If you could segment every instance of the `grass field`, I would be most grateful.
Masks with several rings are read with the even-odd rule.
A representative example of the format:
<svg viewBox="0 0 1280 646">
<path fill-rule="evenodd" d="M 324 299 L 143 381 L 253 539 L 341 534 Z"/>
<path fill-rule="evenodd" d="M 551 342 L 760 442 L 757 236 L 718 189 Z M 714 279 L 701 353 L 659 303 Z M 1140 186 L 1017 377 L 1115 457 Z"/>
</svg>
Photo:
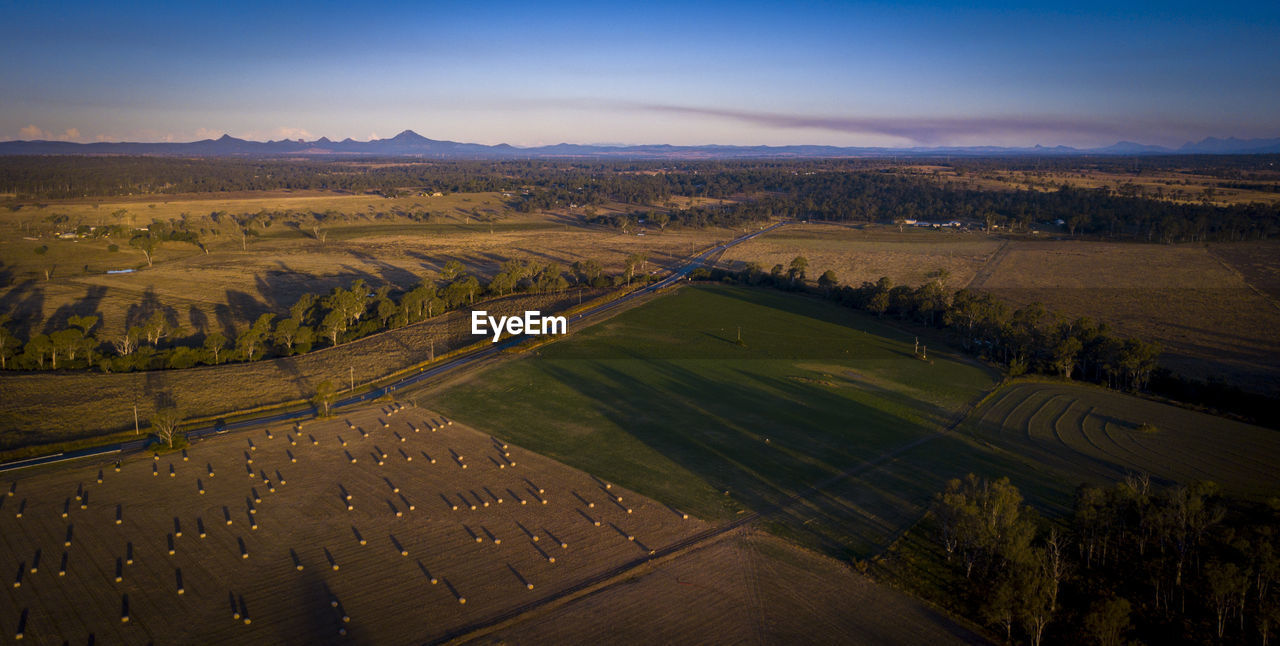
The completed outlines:
<svg viewBox="0 0 1280 646">
<path fill-rule="evenodd" d="M 431 398 L 441 410 L 567 463 L 711 519 L 728 519 L 747 510 L 761 510 L 850 469 L 868 469 L 871 461 L 930 436 L 949 423 L 995 383 L 991 370 L 931 349 L 931 363 L 914 358 L 912 338 L 873 319 L 821 301 L 769 291 L 728 288 L 684 289 L 539 350 L 539 355 L 486 371 Z M 932 492 L 886 480 L 838 486 L 824 499 L 798 508 L 784 530 L 833 553 L 866 555 L 883 546 L 918 514 L 918 504 Z"/>
<path fill-rule="evenodd" d="M 1196 480 L 1213 480 L 1232 494 L 1261 499 L 1280 493 L 1275 466 L 1280 463 L 1280 432 L 1132 397 L 1091 386 L 1062 383 L 1019 383 L 1003 389 L 977 409 L 961 430 L 979 441 L 1041 469 L 1056 470 L 1064 481 L 1115 482 L 1130 472 L 1146 473 L 1165 483 L 1186 483 Z M 1152 425 L 1155 430 L 1143 430 L 1143 424 Z"/>
<path fill-rule="evenodd" d="M 803 255 L 809 262 L 809 276 L 814 279 L 828 269 L 835 272 L 841 283 L 855 286 L 887 276 L 897 284 L 917 285 L 929 280 L 932 272 L 942 268 L 948 273 L 947 284 L 956 287 L 967 284 L 1001 245 L 1002 240 L 979 233 L 908 228 L 900 232 L 897 227 L 870 225 L 859 227 L 825 224 L 794 224 L 780 231 L 739 245 L 726 252 L 721 261 L 735 269 L 748 262 L 757 262 L 766 272 L 777 263 L 787 267 L 793 258 Z"/>
<path fill-rule="evenodd" d="M 993 478 L 1009 475 L 1031 501 L 1049 513 L 1066 513 L 1074 490 L 1082 482 L 1105 484 L 1131 470 L 1149 470 L 1159 478 L 1214 478 L 1235 494 L 1260 496 L 1276 488 L 1263 461 L 1237 468 L 1231 455 L 1275 455 L 1280 434 L 1092 387 L 1057 383 L 1021 385 L 999 391 L 955 431 L 938 434 L 995 385 L 995 374 L 947 353 L 937 340 L 927 339 L 933 364 L 914 359 L 910 337 L 869 317 L 822 302 L 770 291 L 735 288 L 691 288 L 667 296 L 540 350 L 539 355 L 490 369 L 433 397 L 433 403 L 449 414 L 595 474 L 712 519 L 728 519 L 750 510 L 764 510 L 815 484 L 828 483 L 821 493 L 768 518 L 773 532 L 841 558 L 864 558 L 880 553 L 917 522 L 944 481 L 971 472 Z M 1008 405 L 1049 425 L 1071 413 L 1091 435 L 1103 420 L 1129 452 L 1114 447 L 1097 454 L 1079 448 L 1010 444 L 1009 433 L 1021 432 L 1025 422 L 1010 414 L 1012 429 L 993 431 L 991 416 Z M 1162 429 L 1149 438 L 1131 439 L 1143 421 Z M 1074 405 L 1042 393 L 1062 390 L 1082 400 Z M 1039 408 L 1046 396 L 1054 400 L 1052 409 Z M 744 345 L 735 343 L 739 323 Z M 850 477 L 829 483 L 840 472 Z"/>
</svg>

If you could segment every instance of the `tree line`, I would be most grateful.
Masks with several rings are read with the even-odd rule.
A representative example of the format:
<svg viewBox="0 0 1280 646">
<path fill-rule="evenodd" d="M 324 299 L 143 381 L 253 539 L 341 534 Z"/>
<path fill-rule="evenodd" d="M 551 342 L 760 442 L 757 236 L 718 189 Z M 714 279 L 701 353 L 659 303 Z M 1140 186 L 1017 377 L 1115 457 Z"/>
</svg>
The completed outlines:
<svg viewBox="0 0 1280 646">
<path fill-rule="evenodd" d="M 946 271 L 937 270 L 930 281 L 918 286 L 896 285 L 887 277 L 855 287 L 840 284 L 835 272 L 827 270 L 811 285 L 807 279 L 808 261 L 803 256 L 794 258 L 788 266 L 777 264 L 766 272 L 759 264 L 749 263 L 740 271 L 696 269 L 690 277 L 773 287 L 815 293 L 836 302 L 880 316 L 951 331 L 963 349 L 1004 367 L 1011 376 L 1038 373 L 1100 383 L 1116 389 L 1137 390 L 1147 388 L 1161 347 L 1141 339 L 1117 337 L 1104 325 L 1086 317 L 1067 319 L 1035 303 L 1017 309 L 988 293 L 963 289 L 951 291 L 945 287 Z"/>
<path fill-rule="evenodd" d="M 947 331 L 959 348 L 1005 369 L 1009 375 L 1038 374 L 1090 382 L 1125 391 L 1140 391 L 1243 418 L 1251 422 L 1280 429 L 1280 410 L 1274 397 L 1253 393 L 1216 381 L 1203 382 L 1179 376 L 1157 365 L 1160 345 L 1139 338 L 1118 336 L 1106 324 L 1087 317 L 1066 317 L 1037 303 L 1015 308 L 990 293 L 965 289 L 951 290 L 946 287 L 947 271 L 939 269 L 930 273 L 930 280 L 918 286 L 896 285 L 887 277 L 857 286 L 841 285 L 838 276 L 828 269 L 813 282 L 807 279 L 808 260 L 798 256 L 786 267 L 778 263 L 767 271 L 756 263 L 747 263 L 741 270 L 699 268 L 690 274 L 693 279 L 760 285 L 809 293 L 879 316 Z"/>
<path fill-rule="evenodd" d="M 950 481 L 935 498 L 926 523 L 952 577 L 960 583 L 953 604 L 1000 635 L 1006 643 L 1055 643 L 1115 645 L 1134 643 L 1164 644 L 1243 643 L 1267 645 L 1280 625 L 1280 499 L 1261 504 L 1226 498 L 1212 481 L 1160 486 L 1144 475 L 1133 474 L 1110 487 L 1083 485 L 1078 489 L 1070 517 L 1050 520 L 1039 518 L 1007 478 L 991 481 L 971 475 Z"/>
<path fill-rule="evenodd" d="M 576 262 L 567 270 L 555 262 L 543 263 L 507 260 L 490 280 L 483 283 L 456 260 L 445 264 L 438 280 L 426 279 L 404 291 L 387 284 L 374 289 L 359 278 L 346 288 L 335 288 L 325 295 L 305 293 L 289 308 L 287 316 L 264 313 L 252 324 L 230 336 L 215 331 L 204 335 L 192 335 L 172 321 L 161 308 L 154 308 L 148 318 L 118 334 L 99 334 L 99 315 L 69 316 L 66 328 L 21 339 L 10 327 L 9 316 L 0 316 L 0 369 L 33 370 L 60 370 L 75 369 L 114 372 L 189 367 L 301 354 L 423 321 L 443 313 L 472 305 L 477 299 L 524 293 L 557 293 L 575 287 L 608 288 L 649 281 L 653 276 L 643 272 L 648 260 L 642 253 L 627 257 L 623 272 L 608 274 L 600 263 L 591 259 Z"/>
<path fill-rule="evenodd" d="M 1067 233 L 1155 242 L 1263 239 L 1280 235 L 1280 205 L 1248 204 L 1221 206 L 1205 203 L 1178 203 L 1114 193 L 1107 188 L 1083 189 L 1064 184 L 1053 190 L 979 190 L 922 176 L 902 174 L 885 161 L 849 160 L 706 162 L 579 162 L 533 161 L 361 164 L 315 161 L 140 158 L 0 157 L 0 192 L 14 193 L 22 199 L 100 195 L 258 190 L 286 188 L 398 194 L 404 190 L 441 190 L 449 192 L 504 191 L 511 195 L 511 207 L 526 212 L 576 205 L 591 206 L 611 201 L 640 206 L 669 205 L 674 196 L 728 198 L 756 203 L 756 209 L 787 217 L 844 222 L 888 222 L 912 220 L 958 220 L 987 227 L 1029 231 L 1061 220 Z M 695 208 L 682 217 L 695 226 L 720 226 L 719 221 L 739 222 L 734 206 Z M 990 164 L 1025 165 L 1026 160 L 967 160 L 953 164 L 960 169 Z"/>
</svg>

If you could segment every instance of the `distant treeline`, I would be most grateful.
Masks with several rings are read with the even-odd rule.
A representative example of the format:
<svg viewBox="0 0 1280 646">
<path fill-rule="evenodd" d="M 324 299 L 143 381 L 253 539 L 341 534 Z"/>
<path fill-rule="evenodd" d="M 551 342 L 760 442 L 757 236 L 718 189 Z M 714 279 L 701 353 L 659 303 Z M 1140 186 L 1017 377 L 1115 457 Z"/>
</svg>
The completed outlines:
<svg viewBox="0 0 1280 646">
<path fill-rule="evenodd" d="M 1025 231 L 1038 228 L 1077 234 L 1158 242 L 1263 239 L 1280 235 L 1280 205 L 1249 204 L 1222 207 L 1206 203 L 1179 203 L 1114 193 L 1111 188 L 1081 189 L 1064 185 L 1057 190 L 977 190 L 931 178 L 899 173 L 882 161 L 708 162 L 473 162 L 370 164 L 135 157 L 0 157 L 0 190 L 27 199 L 105 195 L 281 189 L 323 189 L 396 195 L 408 190 L 460 192 L 505 191 L 515 209 L 525 212 L 575 206 L 597 206 L 609 201 L 646 207 L 664 207 L 672 219 L 695 226 L 744 224 L 765 214 L 779 217 L 846 222 L 960 221 L 975 225 Z M 752 202 L 757 206 L 705 206 L 686 214 L 675 209 L 672 197 L 733 199 L 737 203 Z M 982 164 L 983 160 L 966 160 L 957 166 Z"/>
<path fill-rule="evenodd" d="M 305 294 L 290 307 L 288 316 L 278 320 L 274 314 L 262 314 L 253 324 L 230 337 L 219 332 L 193 336 L 172 321 L 161 308 L 154 308 L 148 318 L 116 335 L 97 335 L 101 320 L 97 315 L 70 316 L 65 329 L 20 338 L 10 327 L 7 316 L 0 316 L 0 369 L 33 370 L 96 370 L 106 372 L 179 368 L 301 354 L 425 320 L 451 310 L 463 308 L 484 297 L 498 297 L 521 293 L 556 293 L 575 287 L 609 288 L 650 281 L 651 275 L 643 272 L 648 259 L 637 253 L 628 258 L 623 273 L 609 275 L 596 260 L 576 261 L 567 272 L 557 263 L 507 261 L 487 284 L 466 272 L 462 264 L 454 260 L 445 265 L 439 282 L 426 280 L 406 291 L 397 292 L 390 284 L 373 289 L 358 279 L 348 288 L 335 288 L 328 295 Z"/>
<path fill-rule="evenodd" d="M 1080 486 L 1071 516 L 1047 528 L 1022 501 L 1021 493 L 1005 477 L 991 482 L 971 475 L 950 481 L 935 500 L 929 524 L 957 584 L 951 604 L 999 634 L 1006 643 L 1123 644 L 1269 644 L 1280 627 L 1280 505 L 1248 503 L 1223 497 L 1211 481 L 1157 487 L 1146 476 L 1134 475 L 1111 487 Z"/>
<path fill-rule="evenodd" d="M 1037 171 L 1055 173 L 1094 171 L 1140 176 L 1151 173 L 1186 173 L 1228 180 L 1259 180 L 1276 181 L 1276 164 L 1280 162 L 1280 154 L 1216 155 L 1199 154 L 1195 155 L 1151 155 L 1029 156 L 956 159 L 947 161 L 947 165 L 961 172 L 974 174 L 1007 171 Z"/>
<path fill-rule="evenodd" d="M 950 290 L 945 287 L 946 270 L 935 271 L 932 280 L 920 286 L 895 285 L 886 277 L 857 286 L 841 285 L 834 271 L 827 270 L 811 285 L 807 280 L 808 260 L 798 256 L 786 268 L 779 263 L 767 271 L 753 262 L 740 271 L 697 269 L 690 278 L 773 287 L 816 294 L 850 307 L 912 323 L 947 330 L 964 350 L 1007 369 L 1010 376 L 1037 373 L 1101 384 L 1114 389 L 1145 392 L 1239 416 L 1264 425 L 1280 428 L 1277 400 L 1216 382 L 1207 383 L 1183 378 L 1156 366 L 1160 345 L 1140 339 L 1119 337 L 1104 324 L 1086 317 L 1068 318 L 1034 303 L 1017 309 L 989 293 L 965 289 Z"/>
</svg>

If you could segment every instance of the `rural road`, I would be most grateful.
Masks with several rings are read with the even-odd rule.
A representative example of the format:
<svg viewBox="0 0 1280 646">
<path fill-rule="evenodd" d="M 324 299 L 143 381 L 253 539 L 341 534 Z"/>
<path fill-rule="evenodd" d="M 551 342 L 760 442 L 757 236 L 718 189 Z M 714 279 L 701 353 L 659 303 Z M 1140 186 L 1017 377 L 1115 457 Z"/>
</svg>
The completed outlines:
<svg viewBox="0 0 1280 646">
<path fill-rule="evenodd" d="M 352 406 L 376 399 L 394 391 L 428 379 L 453 372 L 491 357 L 531 338 L 525 335 L 511 337 L 368 392 L 339 400 L 332 406 L 335 410 Z M 707 260 L 731 247 L 784 226 L 787 222 L 783 221 L 713 247 L 694 257 L 658 282 L 609 302 L 585 310 L 569 317 L 570 322 L 578 321 L 604 313 L 643 296 L 676 284 L 697 268 L 704 266 Z M 148 443 L 147 438 L 128 442 L 24 459 L 0 464 L 0 473 L 30 467 L 66 461 L 143 450 Z M 196 429 L 185 434 L 192 439 L 268 424 L 313 417 L 312 410 L 305 409 L 263 416 L 225 424 L 217 424 Z"/>
</svg>

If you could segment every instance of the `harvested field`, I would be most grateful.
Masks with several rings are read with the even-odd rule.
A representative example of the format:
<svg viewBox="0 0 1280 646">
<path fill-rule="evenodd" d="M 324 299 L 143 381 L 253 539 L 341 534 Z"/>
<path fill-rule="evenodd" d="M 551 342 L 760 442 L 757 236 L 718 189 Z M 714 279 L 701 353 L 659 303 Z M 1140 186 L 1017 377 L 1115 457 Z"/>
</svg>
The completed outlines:
<svg viewBox="0 0 1280 646">
<path fill-rule="evenodd" d="M 1020 383 L 1002 389 L 980 406 L 961 429 L 976 439 L 1023 460 L 1076 479 L 1101 484 L 1117 481 L 1130 472 L 1142 472 L 1167 482 L 1186 483 L 1195 480 L 1213 480 L 1231 494 L 1263 499 L 1280 493 L 1275 476 L 1280 457 L 1280 432 L 1084 385 L 1061 383 Z"/>
<path fill-rule="evenodd" d="M 1201 245 L 1150 245 L 1094 242 L 1047 242 L 1013 241 L 980 287 L 1020 305 L 1037 301 L 1068 316 L 1089 316 L 1102 321 L 1124 334 L 1159 342 L 1165 348 L 1160 363 L 1177 372 L 1199 379 L 1218 376 L 1230 383 L 1261 392 L 1280 392 L 1280 309 Z"/>
<path fill-rule="evenodd" d="M 617 485 L 608 487 L 592 477 L 459 424 L 450 424 L 430 410 L 384 404 L 305 424 L 299 432 L 286 425 L 212 438 L 154 461 L 142 455 L 126 459 L 117 473 L 111 464 L 47 467 L 4 485 L 10 496 L 0 497 L 0 564 L 20 578 L 4 588 L 0 624 L 8 641 L 21 623 L 26 641 L 37 643 L 325 643 L 338 641 L 341 629 L 353 643 L 412 644 L 430 641 L 508 609 L 556 594 L 578 581 L 615 568 L 708 527 Z"/>
<path fill-rule="evenodd" d="M 796 547 L 763 533 L 743 532 L 664 564 L 622 585 L 616 585 L 550 613 L 517 624 L 483 640 L 494 643 L 590 643 L 635 644 L 672 643 L 697 644 L 724 643 L 930 644 L 989 643 L 984 638 L 901 592 L 875 583 L 853 571 L 848 565 Z"/>
<path fill-rule="evenodd" d="M 357 386 L 399 370 L 478 341 L 470 334 L 469 311 L 454 311 L 422 323 L 381 333 L 342 345 L 292 357 L 187 369 L 128 373 L 66 372 L 0 372 L 0 387 L 6 394 L 0 405 L 0 449 L 90 437 L 133 427 L 133 407 L 136 403 L 144 424 L 161 403 L 170 400 L 189 416 L 215 416 L 267 405 L 311 398 L 318 383 L 327 379 L 346 389 L 353 378 Z M 577 304 L 578 294 L 511 296 L 482 304 L 495 315 L 511 315 L 535 308 L 549 313 Z M 582 297 L 591 298 L 596 292 L 588 292 Z"/>
<path fill-rule="evenodd" d="M 855 286 L 887 276 L 897 284 L 917 285 L 931 279 L 931 273 L 939 269 L 947 270 L 947 285 L 958 286 L 968 283 L 999 247 L 1002 241 L 984 234 L 943 230 L 906 229 L 900 233 L 896 227 L 868 225 L 859 228 L 822 224 L 798 224 L 739 245 L 727 251 L 721 260 L 722 264 L 736 269 L 748 262 L 756 262 L 766 272 L 777 263 L 785 269 L 795 256 L 804 256 L 809 262 L 808 276 L 812 281 L 829 269 L 834 271 L 842 284 Z"/>
<path fill-rule="evenodd" d="M 1241 274 L 1242 278 L 1250 285 L 1266 294 L 1280 307 L 1280 244 L 1273 242 L 1247 242 L 1249 243 L 1215 244 L 1209 247 L 1210 252 Z"/>
</svg>

